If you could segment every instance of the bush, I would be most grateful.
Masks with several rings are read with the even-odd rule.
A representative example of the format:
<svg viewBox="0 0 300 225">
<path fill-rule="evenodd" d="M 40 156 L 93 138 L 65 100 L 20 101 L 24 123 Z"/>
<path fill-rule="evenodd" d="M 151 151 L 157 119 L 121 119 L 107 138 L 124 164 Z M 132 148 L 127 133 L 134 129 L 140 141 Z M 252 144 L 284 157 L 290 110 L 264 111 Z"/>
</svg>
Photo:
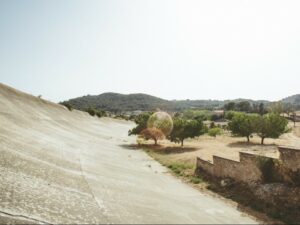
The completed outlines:
<svg viewBox="0 0 300 225">
<path fill-rule="evenodd" d="M 195 184 L 199 184 L 200 183 L 204 181 L 199 177 L 197 176 L 192 176 L 190 180 L 191 182 Z"/>
<path fill-rule="evenodd" d="M 225 119 L 229 120 L 233 120 L 232 119 L 234 116 L 236 112 L 234 111 L 228 111 L 226 112 L 225 113 Z"/>
<path fill-rule="evenodd" d="M 217 127 L 209 129 L 208 134 L 208 135 L 212 137 L 217 137 L 215 136 L 220 135 L 224 132 L 223 131 L 221 128 Z"/>
<path fill-rule="evenodd" d="M 105 111 L 101 110 L 97 111 L 96 112 L 97 117 L 101 118 L 102 117 L 106 115 Z"/>
<path fill-rule="evenodd" d="M 263 182 L 267 183 L 282 182 L 282 177 L 279 173 L 279 164 L 277 160 L 260 156 L 257 160 L 258 167 L 259 167 L 262 173 L 262 176 Z"/>
<path fill-rule="evenodd" d="M 60 104 L 64 106 L 70 111 L 74 110 L 73 109 L 73 108 L 69 103 L 65 102 L 61 102 Z"/>
<path fill-rule="evenodd" d="M 88 112 L 91 116 L 95 116 L 96 112 L 96 110 L 94 108 L 90 107 L 85 111 Z"/>
</svg>

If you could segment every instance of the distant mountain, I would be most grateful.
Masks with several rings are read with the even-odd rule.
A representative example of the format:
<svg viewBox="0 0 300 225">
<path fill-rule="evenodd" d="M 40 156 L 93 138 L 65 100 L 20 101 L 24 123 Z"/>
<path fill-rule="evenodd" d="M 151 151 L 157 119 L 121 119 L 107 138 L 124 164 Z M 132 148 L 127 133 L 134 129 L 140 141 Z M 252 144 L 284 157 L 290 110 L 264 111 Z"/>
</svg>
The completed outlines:
<svg viewBox="0 0 300 225">
<path fill-rule="evenodd" d="M 291 96 L 290 96 L 286 98 L 285 98 L 282 100 L 284 103 L 288 103 L 299 107 L 300 105 L 300 94 L 295 95 Z"/>
<path fill-rule="evenodd" d="M 129 94 L 127 95 L 115 93 L 105 93 L 95 96 L 89 95 L 77 98 L 71 99 L 65 102 L 70 104 L 73 107 L 80 110 L 84 110 L 88 108 L 88 107 L 92 107 L 96 109 L 101 109 L 106 111 L 117 112 L 132 111 L 137 110 L 148 111 L 157 110 L 155 109 L 173 110 L 175 106 L 173 102 L 159 98 L 150 95 L 142 94 Z"/>
<path fill-rule="evenodd" d="M 122 112 L 139 110 L 146 111 L 153 111 L 159 109 L 169 111 L 181 111 L 190 108 L 214 109 L 218 109 L 222 107 L 227 103 L 231 101 L 238 102 L 244 101 L 248 101 L 252 104 L 257 103 L 262 103 L 266 104 L 271 103 L 263 100 L 257 101 L 247 99 L 225 100 L 226 101 L 214 100 L 173 100 L 171 101 L 145 94 L 127 94 L 129 95 L 114 93 L 109 93 L 105 93 L 98 95 L 89 95 L 68 100 L 64 102 L 70 104 L 74 109 L 84 110 L 90 107 L 103 110 L 117 113 L 118 112 Z"/>
</svg>

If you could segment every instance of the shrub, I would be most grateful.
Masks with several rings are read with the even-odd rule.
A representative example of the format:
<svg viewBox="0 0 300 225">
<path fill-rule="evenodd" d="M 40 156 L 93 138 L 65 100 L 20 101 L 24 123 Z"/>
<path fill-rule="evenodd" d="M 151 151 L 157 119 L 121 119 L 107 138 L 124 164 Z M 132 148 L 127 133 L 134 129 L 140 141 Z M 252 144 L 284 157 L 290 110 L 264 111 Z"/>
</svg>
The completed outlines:
<svg viewBox="0 0 300 225">
<path fill-rule="evenodd" d="M 61 102 L 60 104 L 64 106 L 70 111 L 74 110 L 73 109 L 73 107 L 71 106 L 72 105 L 66 102 Z"/>
<path fill-rule="evenodd" d="M 195 184 L 199 184 L 200 183 L 204 181 L 199 177 L 197 176 L 192 176 L 190 180 L 191 182 Z"/>
<path fill-rule="evenodd" d="M 212 137 L 217 137 L 215 136 L 220 135 L 224 132 L 223 131 L 221 128 L 217 127 L 209 129 L 208 134 L 208 135 Z"/>
<path fill-rule="evenodd" d="M 226 111 L 225 114 L 225 119 L 230 120 L 232 120 L 233 116 L 234 118 L 235 113 L 238 113 L 234 111 Z"/>
<path fill-rule="evenodd" d="M 90 107 L 85 111 L 88 112 L 91 116 L 95 116 L 96 112 L 96 110 L 94 108 Z"/>
<path fill-rule="evenodd" d="M 96 113 L 97 117 L 102 118 L 100 117 L 106 116 L 106 115 L 105 111 L 101 110 L 100 110 L 96 111 Z"/>
</svg>

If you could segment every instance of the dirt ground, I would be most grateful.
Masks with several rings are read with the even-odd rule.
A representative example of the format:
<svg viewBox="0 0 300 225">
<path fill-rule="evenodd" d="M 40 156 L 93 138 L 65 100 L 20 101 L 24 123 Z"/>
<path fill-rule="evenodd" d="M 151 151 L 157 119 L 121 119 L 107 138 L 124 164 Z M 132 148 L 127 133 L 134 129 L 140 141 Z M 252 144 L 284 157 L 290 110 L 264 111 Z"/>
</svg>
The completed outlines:
<svg viewBox="0 0 300 225">
<path fill-rule="evenodd" d="M 239 152 L 242 151 L 266 156 L 274 158 L 279 158 L 278 146 L 287 146 L 291 147 L 300 148 L 300 123 L 298 122 L 294 128 L 292 123 L 288 124 L 292 129 L 292 131 L 288 133 L 283 135 L 278 139 L 265 139 L 265 145 L 260 145 L 260 138 L 256 136 L 252 137 L 250 143 L 246 143 L 246 138 L 236 137 L 232 137 L 229 132 L 226 132 L 222 135 L 215 138 L 205 135 L 199 137 L 195 139 L 189 139 L 184 142 L 184 147 L 180 153 L 181 154 L 170 154 L 169 157 L 171 157 L 175 160 L 178 160 L 188 162 L 194 162 L 197 156 L 208 161 L 212 161 L 213 154 L 215 155 L 234 160 L 239 161 Z M 159 143 L 164 147 L 180 147 L 179 145 L 165 140 Z"/>
<path fill-rule="evenodd" d="M 236 137 L 232 137 L 230 133 L 226 132 L 222 135 L 215 138 L 205 135 L 199 137 L 194 139 L 189 139 L 185 140 L 183 149 L 179 144 L 173 143 L 166 140 L 160 141 L 159 144 L 161 145 L 162 151 L 167 151 L 169 160 L 189 162 L 190 163 L 195 163 L 197 156 L 205 160 L 212 162 L 213 155 L 215 155 L 234 160 L 239 161 L 239 153 L 241 151 L 270 157 L 274 158 L 278 158 L 279 156 L 278 146 L 286 146 L 298 148 L 300 149 L 300 122 L 297 122 L 294 128 L 293 123 L 289 123 L 290 128 L 291 126 L 292 131 L 283 135 L 278 139 L 265 139 L 265 144 L 263 145 L 260 144 L 260 139 L 258 136 L 254 136 L 249 144 L 246 142 L 246 138 Z M 146 142 L 151 144 L 151 141 Z"/>
</svg>

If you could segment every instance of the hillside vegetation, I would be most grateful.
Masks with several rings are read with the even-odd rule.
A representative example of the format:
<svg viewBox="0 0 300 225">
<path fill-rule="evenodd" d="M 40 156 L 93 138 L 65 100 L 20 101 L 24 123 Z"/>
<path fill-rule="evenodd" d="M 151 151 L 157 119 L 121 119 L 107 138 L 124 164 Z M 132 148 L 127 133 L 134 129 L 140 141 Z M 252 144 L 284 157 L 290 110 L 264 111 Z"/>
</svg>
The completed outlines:
<svg viewBox="0 0 300 225">
<path fill-rule="evenodd" d="M 290 96 L 286 98 L 285 97 L 282 101 L 285 103 L 291 104 L 297 106 L 299 109 L 300 105 L 300 94 L 298 94 L 296 95 Z"/>
<path fill-rule="evenodd" d="M 63 102 L 64 104 L 68 104 L 74 108 L 81 110 L 85 110 L 90 107 L 116 113 L 128 111 L 142 110 L 143 111 L 154 111 L 158 109 L 170 111 L 182 111 L 189 108 L 214 109 L 222 108 L 226 104 L 230 102 L 240 102 L 247 101 L 252 104 L 259 104 L 261 103 L 268 104 L 271 102 L 262 100 L 257 101 L 246 99 L 224 100 L 226 101 L 216 100 L 172 100 L 172 101 L 145 94 L 127 94 L 129 95 L 114 93 L 105 93 L 98 95 L 89 95 L 68 100 Z"/>
</svg>

